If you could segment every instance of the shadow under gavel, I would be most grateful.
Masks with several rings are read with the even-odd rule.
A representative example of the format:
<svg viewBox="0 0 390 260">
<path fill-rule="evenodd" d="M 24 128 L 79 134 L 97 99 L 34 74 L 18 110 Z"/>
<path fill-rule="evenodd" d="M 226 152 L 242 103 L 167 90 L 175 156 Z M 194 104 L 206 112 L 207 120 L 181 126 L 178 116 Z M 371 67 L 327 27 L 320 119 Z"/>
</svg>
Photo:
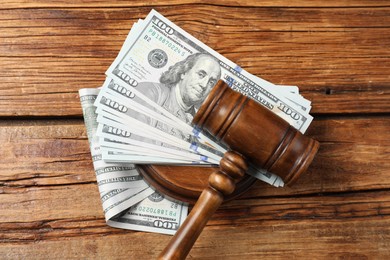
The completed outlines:
<svg viewBox="0 0 390 260">
<path fill-rule="evenodd" d="M 221 142 L 228 146 L 231 151 L 226 153 L 220 162 L 219 170 L 210 175 L 208 186 L 201 194 L 189 215 L 160 255 L 158 259 L 184 259 L 187 255 L 208 221 L 223 201 L 225 197 L 233 192 L 236 184 L 244 175 L 247 169 L 247 163 L 276 174 L 282 178 L 286 185 L 291 185 L 307 168 L 313 159 L 319 147 L 318 142 L 302 134 L 282 119 L 261 105 L 247 97 L 232 90 L 224 81 L 219 81 L 208 96 L 193 119 L 193 123 L 202 130 L 206 130 Z"/>
</svg>

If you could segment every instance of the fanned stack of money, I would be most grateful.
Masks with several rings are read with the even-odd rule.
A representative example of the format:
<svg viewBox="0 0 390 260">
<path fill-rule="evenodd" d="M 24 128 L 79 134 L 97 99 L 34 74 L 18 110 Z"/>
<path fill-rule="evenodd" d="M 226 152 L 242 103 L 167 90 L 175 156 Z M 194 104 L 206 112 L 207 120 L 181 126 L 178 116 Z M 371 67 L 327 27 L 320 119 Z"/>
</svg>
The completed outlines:
<svg viewBox="0 0 390 260">
<path fill-rule="evenodd" d="M 110 163 L 103 160 L 97 132 L 98 127 L 96 109 L 94 103 L 99 93 L 99 89 L 80 89 L 79 92 L 90 148 L 98 186 L 104 213 L 107 224 L 113 227 L 142 231 L 154 232 L 166 234 L 174 234 L 186 217 L 188 212 L 188 207 L 184 203 L 167 198 L 156 192 L 146 184 L 138 172 L 134 164 L 128 163 Z"/>
<path fill-rule="evenodd" d="M 192 118 L 212 88 L 219 80 L 223 80 L 233 89 L 253 99 L 288 122 L 303 134 L 313 119 L 310 115 L 310 102 L 301 96 L 297 87 L 289 86 L 277 86 L 249 73 L 190 35 L 153 9 L 146 18 L 134 24 L 126 39 L 118 56 L 106 72 L 106 79 L 101 89 L 89 89 L 79 90 L 88 132 L 95 170 L 107 223 L 116 227 L 173 234 L 185 217 L 188 208 L 182 203 L 170 200 L 155 192 L 145 184 L 135 168 L 135 164 L 188 164 L 202 166 L 218 164 L 227 148 L 217 142 L 210 136 L 191 125 Z M 283 180 L 276 175 L 251 166 L 248 173 L 259 179 L 277 187 L 283 186 Z M 164 208 L 163 203 L 167 203 L 168 208 Z"/>
</svg>

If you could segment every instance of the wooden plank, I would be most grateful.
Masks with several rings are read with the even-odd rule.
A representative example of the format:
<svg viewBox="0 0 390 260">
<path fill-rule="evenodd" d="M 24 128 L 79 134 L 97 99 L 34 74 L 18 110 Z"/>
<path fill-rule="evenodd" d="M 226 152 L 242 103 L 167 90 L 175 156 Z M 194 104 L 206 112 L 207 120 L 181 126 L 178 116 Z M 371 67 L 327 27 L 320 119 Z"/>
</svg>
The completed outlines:
<svg viewBox="0 0 390 260">
<path fill-rule="evenodd" d="M 311 258 L 320 259 L 387 259 L 389 256 L 387 239 L 389 238 L 387 231 L 383 231 L 382 228 L 387 228 L 390 223 L 386 222 L 378 228 L 376 223 L 371 225 L 366 223 L 362 228 L 359 223 L 299 225 L 278 226 L 284 230 L 276 231 L 275 226 L 267 227 L 249 227 L 245 230 L 232 228 L 222 232 L 205 230 L 190 253 L 188 257 L 196 259 L 236 259 L 240 258 L 251 259 L 277 259 L 293 257 L 301 259 Z M 0 247 L 0 255 L 6 259 L 25 258 L 34 259 L 47 257 L 72 259 L 77 258 L 140 259 L 155 259 L 170 239 L 166 236 L 157 238 L 140 233 L 136 235 L 130 235 L 93 236 L 71 239 L 64 239 L 53 241 L 38 241 L 33 244 L 13 244 Z M 319 241 L 315 244 L 311 240 L 301 237 L 310 232 L 318 235 L 308 237 Z M 336 229 L 335 235 L 329 234 L 331 229 Z M 343 234 L 339 231 L 343 229 L 347 229 Z M 249 241 L 248 233 L 252 234 Z M 318 229 L 326 230 L 321 233 Z M 359 238 L 362 233 L 364 237 Z M 269 230 L 274 227 L 274 231 Z M 305 230 L 303 232 L 297 229 Z"/>
<path fill-rule="evenodd" d="M 170 6 L 155 9 L 180 26 L 186 26 L 188 30 L 203 27 L 209 27 L 217 30 L 216 26 L 222 26 L 219 30 L 223 29 L 231 33 L 239 33 L 244 32 L 248 33 L 252 30 L 259 32 L 264 31 L 305 31 L 309 29 L 313 32 L 318 31 L 343 31 L 347 33 L 353 29 L 366 28 L 384 28 L 389 27 L 387 14 L 390 6 L 351 8 L 347 6 L 336 8 L 311 7 L 307 8 L 293 8 L 280 6 L 271 8 L 243 8 L 239 9 L 233 6 L 219 6 L 202 4 L 194 5 L 182 4 L 180 14 Z M 30 27 L 41 33 L 45 32 L 45 28 L 53 28 L 53 33 L 57 32 L 58 27 L 66 27 L 69 32 L 76 27 L 81 29 L 80 34 L 84 31 L 88 30 L 116 28 L 124 30 L 123 25 L 129 26 L 140 19 L 144 19 L 152 9 L 148 7 L 142 8 L 103 8 L 68 8 L 54 7 L 52 8 L 18 9 L 12 10 L 0 8 L 2 19 L 0 24 L 2 28 L 8 28 L 21 29 Z M 25 30 L 21 30 L 22 35 L 34 33 Z M 215 14 L 210 21 L 210 12 Z M 105 23 L 95 24 L 100 21 Z M 234 20 L 236 17 L 240 21 Z M 47 20 L 52 20 L 50 24 Z"/>
<path fill-rule="evenodd" d="M 103 211 L 97 186 L 94 182 L 94 184 L 79 184 L 49 185 L 37 184 L 32 187 L 4 187 L 0 188 L 1 193 L 0 200 L 0 222 L 5 222 L 16 223 L 48 221 L 66 219 L 104 219 Z"/>
<path fill-rule="evenodd" d="M 389 7 L 371 8 L 242 8 L 239 13 L 234 7 L 225 6 L 191 5 L 182 5 L 182 15 L 169 7 L 163 7 L 160 11 L 179 25 L 250 72 L 274 83 L 298 85 L 305 96 L 313 100 L 313 113 L 388 113 L 390 109 L 389 98 L 390 92 L 388 68 L 390 64 L 389 53 L 390 37 L 388 28 L 390 23 Z M 49 9 L 27 9 L 1 10 L 0 33 L 3 38 L 0 48 L 0 73 L 2 81 L 0 103 L 0 116 L 81 116 L 81 110 L 78 102 L 77 89 L 84 87 L 96 87 L 102 84 L 105 71 L 114 59 L 132 23 L 149 12 L 149 8 Z M 209 18 L 210 13 L 214 13 L 212 22 Z"/>
<path fill-rule="evenodd" d="M 29 187 L 51 185 L 78 184 L 85 183 L 95 183 L 95 179 L 90 152 L 86 138 L 86 132 L 82 121 L 53 121 L 49 122 L 41 121 L 34 122 L 34 121 L 25 122 L 21 121 L 0 121 L 0 141 L 2 144 L 0 155 L 2 159 L 0 163 L 0 179 L 1 189 L 13 187 Z"/>
<path fill-rule="evenodd" d="M 360 0 L 298 1 L 294 0 L 256 1 L 250 0 L 204 1 L 178 0 L 156 1 L 89 0 L 81 1 L 45 0 L 3 0 L 0 9 L 0 113 L 0 220 L 0 259 L 82 258 L 135 259 L 154 259 L 165 246 L 171 237 L 164 235 L 110 228 L 105 223 L 82 119 L 58 120 L 54 118 L 81 117 L 81 110 L 77 93 L 78 88 L 99 86 L 104 81 L 104 72 L 116 56 L 132 23 L 146 15 L 152 6 L 183 28 L 247 70 L 274 83 L 298 85 L 304 95 L 313 101 L 313 112 L 318 115 L 307 133 L 321 142 L 320 151 L 306 174 L 292 187 L 277 189 L 260 182 L 241 198 L 222 205 L 208 224 L 190 254 L 189 258 L 204 259 L 283 259 L 288 258 L 311 259 L 388 259 L 390 255 L 390 183 L 388 179 L 390 151 L 390 93 L 388 68 L 390 64 L 389 2 Z"/>
<path fill-rule="evenodd" d="M 390 223 L 386 220 L 373 221 L 371 220 L 363 221 L 312 221 L 303 222 L 291 222 L 283 224 L 275 223 L 262 223 L 250 225 L 243 228 L 234 226 L 216 230 L 205 229 L 189 256 L 210 259 L 214 258 L 233 259 L 241 258 L 246 259 L 284 259 L 288 258 L 307 259 L 333 259 L 337 258 L 356 259 L 385 259 L 389 257 L 388 245 L 389 231 L 388 224 Z"/>
<path fill-rule="evenodd" d="M 388 177 L 390 170 L 388 162 L 390 151 L 390 117 L 375 117 L 346 118 L 336 119 L 325 119 L 314 121 L 307 134 L 320 141 L 321 145 L 320 150 L 306 174 L 291 188 L 277 189 L 259 181 L 245 196 L 249 197 L 319 193 L 386 189 L 390 187 L 390 181 Z M 11 124 L 5 120 L 0 125 L 0 140 L 4 148 L 0 151 L 0 182 L 4 189 L 8 189 L 6 193 L 15 194 L 18 187 L 28 188 L 74 184 L 95 184 L 95 179 L 84 126 L 82 121 L 74 120 L 67 123 L 61 121 L 15 122 Z"/>
<path fill-rule="evenodd" d="M 261 2 L 248 0 L 237 1 L 231 0 L 217 0 L 212 2 L 201 0 L 196 1 L 192 0 L 185 0 L 143 1 L 137 0 L 131 1 L 113 0 L 108 2 L 100 0 L 69 1 L 55 0 L 37 0 L 33 2 L 26 0 L 20 0 L 16 1 L 8 0 L 3 0 L 1 8 L 5 9 L 20 8 L 67 7 L 75 8 L 76 7 L 146 7 L 167 6 L 187 4 L 206 4 L 222 6 L 252 7 L 278 7 L 282 6 L 291 7 L 365 7 L 375 7 L 388 6 L 388 1 L 384 0 L 377 1 L 361 0 L 357 1 L 345 0 L 336 1 L 338 0 L 320 1 L 300 0 L 288 1 L 284 0 L 262 1 Z"/>
<path fill-rule="evenodd" d="M 239 52 L 241 57 L 251 57 L 242 54 L 246 52 L 260 53 L 255 57 L 293 57 L 320 54 L 331 58 L 340 57 L 340 54 L 350 58 L 388 54 L 388 50 L 382 47 L 388 46 L 389 36 L 387 30 L 390 19 L 388 15 L 390 8 L 382 8 L 366 9 L 362 8 L 352 9 L 307 8 L 299 9 L 280 8 L 262 9 L 244 9 L 240 12 L 235 12 L 234 8 L 229 7 L 181 6 L 184 14 L 179 15 L 171 8 L 165 8 L 161 10 L 164 15 L 186 30 L 223 54 Z M 139 18 L 144 18 L 149 10 L 145 9 L 115 9 L 48 9 L 26 10 L 6 10 L 0 11 L 2 18 L 0 25 L 2 34 L 6 39 L 1 46 L 2 56 L 43 56 L 100 57 L 105 57 L 110 50 L 116 53 L 133 23 Z M 212 22 L 208 19 L 210 12 L 216 15 Z M 186 14 L 191 10 L 191 15 Z"/>
<path fill-rule="evenodd" d="M 300 194 L 313 193 L 339 192 L 357 190 L 374 189 L 387 189 L 386 179 L 390 169 L 387 168 L 390 155 L 390 143 L 386 140 L 389 140 L 390 118 L 378 116 L 376 117 L 364 117 L 325 119 L 319 119 L 313 122 L 307 133 L 307 135 L 312 137 L 320 142 L 320 147 L 319 151 L 308 170 L 292 187 L 286 187 L 282 189 L 277 189 L 277 194 L 282 195 L 287 195 L 299 191 Z M 258 196 L 262 193 L 271 195 L 274 188 L 258 181 L 257 185 L 244 196 Z"/>
<path fill-rule="evenodd" d="M 269 259 L 291 257 L 317 259 L 325 259 L 341 257 L 364 257 L 384 259 L 390 255 L 390 191 L 374 192 L 324 196 L 290 198 L 258 199 L 233 201 L 218 210 L 206 227 L 188 257 L 199 258 L 214 258 L 235 259 L 239 257 L 247 259 L 258 259 L 262 257 Z M 66 213 L 60 218 L 56 211 L 64 213 L 68 205 L 62 205 L 52 212 L 56 215 L 42 214 L 45 204 L 38 204 L 38 220 L 28 217 L 21 221 L 0 218 L 0 255 L 9 258 L 23 258 L 36 259 L 48 255 L 52 257 L 59 255 L 63 258 L 110 258 L 121 259 L 126 257 L 131 259 L 148 258 L 155 258 L 167 243 L 170 237 L 163 235 L 108 228 L 101 219 L 80 214 L 80 208 L 72 208 L 73 217 Z M 83 188 L 80 192 L 89 200 Z M 5 212 L 16 216 L 15 212 Z"/>
<path fill-rule="evenodd" d="M 57 58 L 45 58 L 44 63 L 41 58 L 29 58 L 29 64 L 24 63 L 25 58 L 14 58 L 2 57 L 0 61 L 4 66 L 2 70 L 2 79 L 0 102 L 0 116 L 81 116 L 82 113 L 77 92 L 79 88 L 88 88 L 99 87 L 103 82 L 105 77 L 104 73 L 113 59 L 83 58 L 61 58 L 60 62 Z M 343 113 L 390 113 L 390 105 L 388 101 L 390 97 L 390 89 L 387 82 L 386 62 L 381 63 L 381 57 L 375 61 L 382 65 L 366 67 L 356 67 L 352 70 L 358 78 L 353 77 L 345 78 L 340 69 L 339 75 L 328 73 L 317 68 L 316 72 L 309 70 L 293 68 L 293 63 L 284 69 L 290 73 L 283 73 L 280 68 L 276 69 L 271 73 L 269 69 L 265 74 L 266 78 L 277 84 L 290 84 L 300 86 L 303 95 L 313 102 L 312 113 L 320 114 Z M 261 65 L 256 74 L 261 75 Z M 273 62 L 272 68 L 279 66 Z M 267 64 L 268 57 L 263 64 Z M 366 74 L 371 70 L 372 74 Z M 352 81 L 358 81 L 357 85 Z"/>
</svg>

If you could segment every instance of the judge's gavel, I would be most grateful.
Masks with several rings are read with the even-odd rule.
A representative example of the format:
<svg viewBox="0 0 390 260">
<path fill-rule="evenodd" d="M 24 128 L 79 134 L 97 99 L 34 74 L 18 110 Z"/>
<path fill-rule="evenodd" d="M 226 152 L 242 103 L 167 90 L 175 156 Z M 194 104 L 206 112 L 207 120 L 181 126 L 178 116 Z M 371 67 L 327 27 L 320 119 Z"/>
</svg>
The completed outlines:
<svg viewBox="0 0 390 260">
<path fill-rule="evenodd" d="M 158 259 L 185 259 L 207 222 L 223 201 L 225 197 L 234 191 L 235 185 L 244 175 L 247 168 L 247 162 L 280 176 L 287 185 L 291 185 L 307 168 L 313 159 L 319 147 L 319 142 L 303 135 L 285 121 L 261 105 L 247 97 L 234 91 L 223 81 L 219 81 L 207 97 L 193 119 L 193 123 L 202 130 L 206 130 L 220 141 L 229 147 L 231 151 L 226 153 L 220 162 L 219 170 L 210 175 L 208 186 L 202 193 L 187 218 L 160 255 Z"/>
</svg>

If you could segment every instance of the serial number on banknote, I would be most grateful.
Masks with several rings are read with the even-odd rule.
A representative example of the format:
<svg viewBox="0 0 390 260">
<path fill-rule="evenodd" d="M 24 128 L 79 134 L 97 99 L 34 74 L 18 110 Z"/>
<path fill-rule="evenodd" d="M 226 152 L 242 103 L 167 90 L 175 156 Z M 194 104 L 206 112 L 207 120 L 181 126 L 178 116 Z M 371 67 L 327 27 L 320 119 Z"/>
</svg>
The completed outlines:
<svg viewBox="0 0 390 260">
<path fill-rule="evenodd" d="M 177 213 L 177 212 L 169 210 L 163 209 L 158 209 L 151 207 L 140 206 L 136 206 L 133 208 L 139 212 L 151 213 L 163 216 L 168 216 L 175 217 Z"/>
</svg>

